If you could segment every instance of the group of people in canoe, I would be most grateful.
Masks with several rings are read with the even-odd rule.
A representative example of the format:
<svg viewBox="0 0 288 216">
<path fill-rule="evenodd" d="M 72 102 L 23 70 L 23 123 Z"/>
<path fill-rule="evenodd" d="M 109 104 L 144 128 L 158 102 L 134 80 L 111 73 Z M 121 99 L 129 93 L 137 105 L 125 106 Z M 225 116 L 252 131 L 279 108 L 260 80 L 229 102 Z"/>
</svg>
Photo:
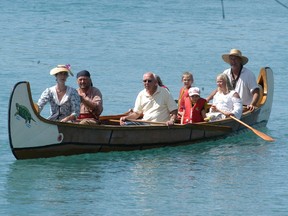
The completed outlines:
<svg viewBox="0 0 288 216">
<path fill-rule="evenodd" d="M 244 65 L 248 62 L 248 58 L 242 54 L 240 50 L 235 49 L 231 49 L 230 53 L 222 55 L 223 60 L 231 66 L 216 77 L 217 88 L 205 99 L 200 96 L 200 89 L 197 87 L 193 87 L 193 75 L 189 72 L 184 72 L 182 76 L 183 87 L 181 88 L 177 104 L 166 86 L 164 86 L 159 76 L 152 72 L 148 72 L 143 75 L 143 81 L 144 89 L 140 91 L 136 99 L 134 107 L 129 114 L 120 118 L 120 125 L 148 124 L 155 122 L 162 122 L 169 126 L 177 122 L 184 124 L 208 121 L 213 121 L 225 118 L 232 115 L 239 119 L 242 114 L 243 105 L 252 112 L 255 108 L 259 99 L 259 88 L 254 74 L 248 69 Z M 65 84 L 68 76 L 73 74 L 70 69 L 70 65 L 59 65 L 49 72 L 56 77 L 56 85 L 46 89 L 42 94 L 37 103 L 40 112 L 49 101 L 51 106 L 49 119 L 64 122 L 73 122 L 83 124 L 100 124 L 99 117 L 103 110 L 103 103 L 101 91 L 92 85 L 90 74 L 86 69 L 77 73 L 77 82 L 79 87 L 77 90 Z M 213 99 L 210 109 L 208 111 L 208 102 Z M 140 117 L 143 121 L 137 121 Z"/>
</svg>

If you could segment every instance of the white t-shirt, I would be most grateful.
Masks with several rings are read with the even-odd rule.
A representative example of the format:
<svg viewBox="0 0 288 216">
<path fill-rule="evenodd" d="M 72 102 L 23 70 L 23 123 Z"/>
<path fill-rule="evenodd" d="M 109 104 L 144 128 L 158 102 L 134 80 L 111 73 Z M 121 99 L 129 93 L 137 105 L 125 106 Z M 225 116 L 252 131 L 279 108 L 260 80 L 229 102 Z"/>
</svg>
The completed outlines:
<svg viewBox="0 0 288 216">
<path fill-rule="evenodd" d="M 248 69 L 244 67 L 243 67 L 239 78 L 237 82 L 235 87 L 235 91 L 238 93 L 242 100 L 244 106 L 245 105 L 250 105 L 252 101 L 253 96 L 252 93 L 254 89 L 259 88 L 257 82 L 256 83 L 256 78 L 253 72 L 252 72 Z M 223 73 L 228 75 L 230 82 L 232 83 L 233 78 L 231 72 L 231 68 L 228 69 L 223 72 Z"/>
</svg>

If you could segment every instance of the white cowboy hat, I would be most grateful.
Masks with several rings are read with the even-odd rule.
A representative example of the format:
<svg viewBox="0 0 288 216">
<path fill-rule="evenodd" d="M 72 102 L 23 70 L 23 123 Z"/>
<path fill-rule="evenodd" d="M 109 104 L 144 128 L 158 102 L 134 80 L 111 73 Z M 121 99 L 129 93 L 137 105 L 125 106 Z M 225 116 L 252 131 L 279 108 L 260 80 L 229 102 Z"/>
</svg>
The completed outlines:
<svg viewBox="0 0 288 216">
<path fill-rule="evenodd" d="M 70 69 L 70 65 L 56 65 L 58 66 L 54 68 L 50 71 L 50 75 L 56 75 L 58 73 L 62 72 L 66 72 L 72 76 L 73 76 L 73 74 L 71 70 Z"/>
<path fill-rule="evenodd" d="M 235 49 L 231 49 L 229 54 L 223 54 L 222 57 L 225 62 L 229 64 L 230 64 L 229 56 L 236 56 L 241 58 L 242 60 L 242 64 L 244 65 L 250 60 L 245 56 L 243 56 L 240 50 Z"/>
</svg>

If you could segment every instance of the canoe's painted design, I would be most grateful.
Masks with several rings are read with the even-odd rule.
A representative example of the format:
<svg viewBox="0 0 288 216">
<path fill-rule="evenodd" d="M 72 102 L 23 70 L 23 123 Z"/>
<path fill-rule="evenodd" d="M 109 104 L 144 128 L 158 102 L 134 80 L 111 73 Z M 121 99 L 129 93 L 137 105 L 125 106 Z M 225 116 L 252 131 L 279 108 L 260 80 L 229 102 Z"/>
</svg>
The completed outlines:
<svg viewBox="0 0 288 216">
<path fill-rule="evenodd" d="M 25 123 L 29 123 L 30 125 L 31 121 L 31 120 L 35 122 L 36 122 L 32 117 L 30 112 L 28 108 L 23 105 L 21 105 L 17 103 L 16 104 L 16 110 L 17 110 L 15 114 L 15 116 L 17 115 L 21 117 L 25 120 Z"/>
<path fill-rule="evenodd" d="M 9 105 L 8 125 L 10 146 L 14 156 L 18 159 L 27 159 L 59 156 L 101 152 L 140 150 L 170 146 L 186 145 L 211 140 L 219 139 L 236 133 L 246 127 L 234 120 L 229 118 L 215 122 L 183 125 L 176 125 L 168 127 L 164 125 L 121 126 L 114 121 L 119 119 L 122 115 L 101 116 L 102 125 L 89 126 L 70 123 L 64 123 L 52 121 L 45 119 L 39 115 L 34 105 L 31 94 L 30 86 L 28 82 L 20 82 L 15 85 L 11 94 Z M 259 127 L 266 126 L 270 115 L 273 99 L 274 83 L 273 72 L 269 67 L 261 69 L 258 78 L 258 83 L 261 88 L 261 96 L 258 104 L 258 108 L 252 113 L 247 111 L 244 112 L 241 120 L 250 126 Z"/>
</svg>

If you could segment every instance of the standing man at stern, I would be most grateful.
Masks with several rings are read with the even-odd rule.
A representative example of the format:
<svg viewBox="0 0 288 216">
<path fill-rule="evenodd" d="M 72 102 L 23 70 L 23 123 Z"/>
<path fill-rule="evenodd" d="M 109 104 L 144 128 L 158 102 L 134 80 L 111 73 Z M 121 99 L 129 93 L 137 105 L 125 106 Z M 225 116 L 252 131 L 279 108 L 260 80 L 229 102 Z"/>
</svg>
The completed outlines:
<svg viewBox="0 0 288 216">
<path fill-rule="evenodd" d="M 159 86 L 157 80 L 153 72 L 148 72 L 143 75 L 143 80 L 144 88 L 138 95 L 136 99 L 134 108 L 132 113 L 128 115 L 120 118 L 120 125 L 124 125 L 133 123 L 133 121 L 127 122 L 127 120 L 136 119 L 143 115 L 143 120 L 147 121 L 156 122 L 166 122 L 166 125 L 173 125 L 175 121 L 177 113 L 178 108 L 176 103 L 172 96 L 168 90 Z"/>
<path fill-rule="evenodd" d="M 230 65 L 230 68 L 226 69 L 223 73 L 227 75 L 233 88 L 239 95 L 247 109 L 251 111 L 255 109 L 260 96 L 259 92 L 259 88 L 256 79 L 255 75 L 248 69 L 244 65 L 248 63 L 249 59 L 243 55 L 241 51 L 237 49 L 230 49 L 230 53 L 221 55 L 223 60 Z M 206 99 L 209 102 L 213 98 L 217 91 L 218 90 L 214 90 Z"/>
<path fill-rule="evenodd" d="M 94 87 L 93 86 L 89 71 L 85 70 L 83 70 L 77 73 L 77 82 L 79 87 L 77 90 L 79 95 L 81 99 L 80 110 L 80 114 L 78 118 L 79 123 L 82 124 L 100 124 L 99 117 L 103 110 L 103 107 L 102 94 L 98 88 Z"/>
<path fill-rule="evenodd" d="M 247 105 L 246 106 L 248 110 L 253 111 L 254 110 L 259 99 L 259 88 L 256 79 L 255 75 L 250 70 L 243 66 L 250 60 L 246 57 L 247 56 L 242 55 L 241 51 L 236 49 L 231 49 L 229 54 L 224 54 L 222 55 L 222 59 L 231 66 L 230 68 L 226 69 L 223 73 L 227 75 L 232 85 L 235 90 L 240 96 L 243 102 L 243 105 Z"/>
</svg>

